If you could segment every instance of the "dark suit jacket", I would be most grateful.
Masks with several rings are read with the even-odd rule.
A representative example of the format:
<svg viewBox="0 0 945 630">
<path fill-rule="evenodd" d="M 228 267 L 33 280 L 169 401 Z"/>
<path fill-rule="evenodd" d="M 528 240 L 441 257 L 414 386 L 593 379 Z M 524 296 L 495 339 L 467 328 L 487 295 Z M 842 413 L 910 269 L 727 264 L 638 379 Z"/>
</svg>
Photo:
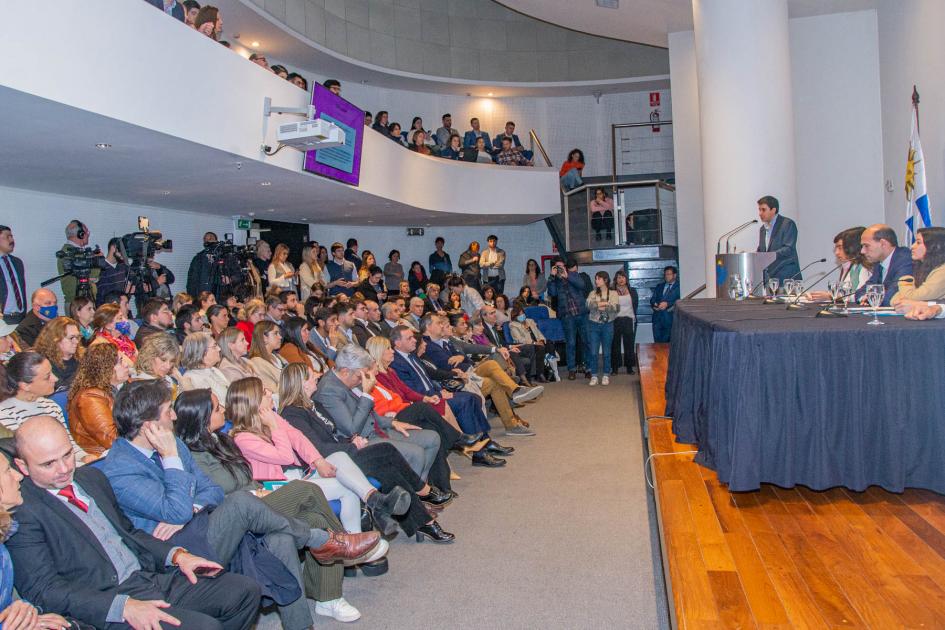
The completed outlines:
<svg viewBox="0 0 945 630">
<path fill-rule="evenodd" d="M 424 311 L 425 313 L 437 311 L 444 311 L 446 310 L 443 306 L 438 300 L 433 300 L 431 297 L 427 296 L 424 299 Z M 436 308 L 437 305 L 440 308 Z"/>
<path fill-rule="evenodd" d="M 799 262 L 796 247 L 798 232 L 794 221 L 778 214 L 767 249 L 765 245 L 764 226 L 759 230 L 759 239 L 758 252 L 776 252 L 776 260 L 765 269 L 766 278 L 777 278 L 782 280 L 790 278 L 801 279 Z"/>
<path fill-rule="evenodd" d="M 425 337 L 427 343 L 424 357 L 440 369 L 447 370 L 452 370 L 454 366 L 449 365 L 448 360 L 452 356 L 463 354 L 450 340 L 446 340 L 446 348 L 442 348 L 427 337 Z M 457 367 L 463 370 L 467 369 L 473 365 L 468 356 L 463 355 L 467 357 Z"/>
<path fill-rule="evenodd" d="M 466 131 L 464 135 L 463 146 L 466 148 L 474 148 L 476 143 L 476 136 L 474 130 Z M 493 147 L 488 132 L 480 131 L 481 135 L 483 138 L 486 151 L 490 153 L 493 152 Z"/>
<path fill-rule="evenodd" d="M 440 395 L 441 391 L 435 382 L 433 388 L 429 388 L 425 386 L 423 380 L 405 358 L 395 351 L 394 354 L 394 359 L 389 368 L 393 370 L 404 384 L 406 384 L 409 388 L 426 396 Z"/>
<path fill-rule="evenodd" d="M 913 274 L 913 264 L 909 248 L 903 247 L 898 247 L 894 250 L 884 282 L 881 278 L 879 264 L 875 264 L 871 275 L 865 284 L 855 294 L 856 300 L 860 300 L 864 297 L 867 284 L 883 284 L 885 292 L 881 306 L 889 306 L 891 298 L 898 292 L 898 281 L 901 276 Z"/>
<path fill-rule="evenodd" d="M 16 256 L 10 255 L 9 257 L 10 261 L 18 280 L 18 285 L 22 299 L 23 307 L 23 313 L 28 312 L 31 308 L 30 296 L 27 295 L 25 288 L 25 277 L 24 266 L 22 260 Z M 0 275 L 0 311 L 2 311 L 7 299 L 8 291 L 12 291 L 12 287 L 8 287 L 4 273 L 5 269 Z M 0 262 L 4 267 L 5 263 Z"/>
<path fill-rule="evenodd" d="M 366 325 L 357 320 L 352 328 L 352 332 L 358 344 L 364 349 L 368 340 L 374 336 L 384 336 L 378 324 L 369 321 Z M 368 327 L 370 327 L 370 331 L 369 333 Z"/>
<path fill-rule="evenodd" d="M 6 544 L 16 566 L 15 585 L 21 596 L 42 609 L 77 618 L 99 627 L 105 627 L 107 613 L 118 590 L 118 577 L 110 560 L 91 530 L 59 499 L 27 478 L 20 484 L 25 503 L 15 511 L 19 529 Z M 135 528 L 119 509 L 111 487 L 103 473 L 91 465 L 76 469 L 75 480 L 84 492 L 95 500 L 96 504 L 140 563 L 143 572 L 168 572 L 165 561 L 173 545 L 159 540 Z"/>
</svg>

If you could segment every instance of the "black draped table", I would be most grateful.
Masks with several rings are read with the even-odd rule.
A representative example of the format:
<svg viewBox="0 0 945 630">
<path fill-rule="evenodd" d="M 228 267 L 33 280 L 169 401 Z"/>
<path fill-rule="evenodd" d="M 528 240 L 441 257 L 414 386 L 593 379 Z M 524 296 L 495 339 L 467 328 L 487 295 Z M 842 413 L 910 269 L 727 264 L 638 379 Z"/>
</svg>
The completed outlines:
<svg viewBox="0 0 945 630">
<path fill-rule="evenodd" d="M 846 318 L 814 318 L 817 310 L 789 311 L 784 306 L 716 299 L 677 301 L 666 387 L 667 408 L 678 442 L 698 445 L 697 462 L 714 470 L 731 491 L 755 490 L 764 482 L 788 488 L 798 484 L 817 490 L 840 486 L 859 491 L 873 484 L 898 493 L 911 486 L 945 494 L 945 320 L 912 321 L 899 317 L 880 317 L 885 326 L 868 326 L 871 317 L 853 314 Z"/>
</svg>

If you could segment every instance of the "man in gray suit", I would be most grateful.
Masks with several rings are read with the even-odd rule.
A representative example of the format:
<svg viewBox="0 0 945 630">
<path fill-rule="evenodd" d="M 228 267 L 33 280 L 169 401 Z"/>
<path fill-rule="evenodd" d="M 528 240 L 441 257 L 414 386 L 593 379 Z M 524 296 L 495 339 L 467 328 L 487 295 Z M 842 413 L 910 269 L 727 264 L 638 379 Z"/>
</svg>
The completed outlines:
<svg viewBox="0 0 945 630">
<path fill-rule="evenodd" d="M 776 252 L 776 259 L 764 270 L 765 280 L 776 278 L 780 280 L 791 279 L 801 279 L 799 263 L 796 246 L 798 231 L 794 221 L 779 214 L 779 200 L 772 196 L 765 196 L 757 201 L 759 216 L 763 224 L 760 230 L 758 252 Z"/>
<path fill-rule="evenodd" d="M 385 416 L 381 416 L 374 411 L 374 401 L 370 394 L 376 382 L 376 369 L 374 359 L 363 349 L 354 344 L 349 344 L 339 350 L 335 359 L 335 367 L 320 380 L 314 398 L 328 410 L 335 422 L 339 432 L 348 437 L 360 436 L 370 444 L 388 440 L 404 457 L 410 466 L 422 479 L 426 480 L 439 452 L 440 440 L 438 433 Z"/>
</svg>

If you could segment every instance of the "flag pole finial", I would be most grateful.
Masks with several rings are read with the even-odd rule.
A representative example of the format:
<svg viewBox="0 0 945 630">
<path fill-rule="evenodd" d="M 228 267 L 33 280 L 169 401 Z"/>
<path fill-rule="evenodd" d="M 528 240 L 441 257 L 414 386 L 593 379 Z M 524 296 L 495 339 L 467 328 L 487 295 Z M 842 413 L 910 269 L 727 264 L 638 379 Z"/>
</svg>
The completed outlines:
<svg viewBox="0 0 945 630">
<path fill-rule="evenodd" d="M 912 99 L 912 103 L 915 111 L 916 122 L 916 126 L 917 132 L 919 129 L 919 113 L 918 108 L 920 101 L 919 93 L 917 91 L 916 84 L 913 87 Z"/>
</svg>

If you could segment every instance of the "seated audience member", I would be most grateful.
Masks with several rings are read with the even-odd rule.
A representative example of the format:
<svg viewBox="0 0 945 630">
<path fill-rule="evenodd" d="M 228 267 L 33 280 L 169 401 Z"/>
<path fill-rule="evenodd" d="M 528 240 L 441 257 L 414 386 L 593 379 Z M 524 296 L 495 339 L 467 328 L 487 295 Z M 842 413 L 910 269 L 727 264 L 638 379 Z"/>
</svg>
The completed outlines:
<svg viewBox="0 0 945 630">
<path fill-rule="evenodd" d="M 276 353 L 282 347 L 283 335 L 279 327 L 271 321 L 263 321 L 255 326 L 252 342 L 250 346 L 249 360 L 258 377 L 269 391 L 274 392 L 278 391 L 278 385 L 281 372 L 288 362 Z"/>
<path fill-rule="evenodd" d="M 389 262 L 384 265 L 383 272 L 384 287 L 397 287 L 405 276 L 404 268 L 400 263 L 400 252 L 394 248 L 389 254 Z"/>
<path fill-rule="evenodd" d="M 341 94 L 341 84 L 338 80 L 334 79 L 328 79 L 323 82 L 323 86 L 335 95 L 340 96 Z"/>
<path fill-rule="evenodd" d="M 452 128 L 452 121 L 451 114 L 447 113 L 442 116 L 442 126 L 436 130 L 435 135 L 436 144 L 439 146 L 444 147 L 451 144 L 451 138 L 454 136 L 458 137 L 460 133 Z"/>
<path fill-rule="evenodd" d="M 417 261 L 413 261 L 410 266 L 407 276 L 407 280 L 409 284 L 410 295 L 418 295 L 422 293 L 429 280 L 427 276 L 427 272 L 421 262 Z"/>
<path fill-rule="evenodd" d="M 885 291 L 881 306 L 889 306 L 891 299 L 897 294 L 899 279 L 903 276 L 913 274 L 913 265 L 909 248 L 898 246 L 898 240 L 895 231 L 887 225 L 881 224 L 875 224 L 866 228 L 861 236 L 861 251 L 866 261 L 872 265 L 872 272 L 865 285 L 856 292 L 855 296 L 858 301 L 865 300 L 866 286 L 872 284 L 882 284 Z"/>
<path fill-rule="evenodd" d="M 413 151 L 425 155 L 432 155 L 433 153 L 428 145 L 426 132 L 422 130 L 418 130 L 413 135 L 413 141 L 407 146 Z"/>
<path fill-rule="evenodd" d="M 456 313 L 464 313 L 461 299 L 460 294 L 452 293 L 452 292 L 447 295 L 446 302 L 447 312 L 451 314 Z"/>
<path fill-rule="evenodd" d="M 283 329 L 284 338 L 282 347 L 278 351 L 279 355 L 289 363 L 301 363 L 318 372 L 324 372 L 328 367 L 328 358 L 309 340 L 311 331 L 310 326 L 304 318 L 294 317 L 289 317 Z"/>
<path fill-rule="evenodd" d="M 172 399 L 175 399 L 181 390 L 180 383 L 180 373 L 178 369 L 180 357 L 180 347 L 175 337 L 168 335 L 152 335 L 140 348 L 132 381 L 138 381 L 157 380 L 163 382 L 171 392 Z"/>
<path fill-rule="evenodd" d="M 179 344 L 183 344 L 184 339 L 190 334 L 204 331 L 204 320 L 197 309 L 196 305 L 188 304 L 181 307 L 175 318 L 175 329 L 174 334 L 177 339 Z"/>
<path fill-rule="evenodd" d="M 0 365 L 4 364 L 17 353 L 21 351 L 21 347 L 13 334 L 16 325 L 6 323 L 0 320 Z"/>
<path fill-rule="evenodd" d="M 497 134 L 493 139 L 493 144 L 500 147 L 504 139 L 509 139 L 511 143 L 511 149 L 522 154 L 526 160 L 531 161 L 533 158 L 533 152 L 525 150 L 518 136 L 514 133 L 515 129 L 515 123 L 511 121 L 506 122 L 504 132 Z"/>
<path fill-rule="evenodd" d="M 266 307 L 264 301 L 257 299 L 253 299 L 246 303 L 239 312 L 238 320 L 235 327 L 243 333 L 248 343 L 252 342 L 251 341 L 254 328 L 257 323 L 265 318 L 266 314 Z"/>
<path fill-rule="evenodd" d="M 583 185 L 582 175 L 585 164 L 585 160 L 583 152 L 579 149 L 574 148 L 568 155 L 568 158 L 562 165 L 559 171 L 559 176 L 561 181 L 561 185 L 568 191 Z"/>
<path fill-rule="evenodd" d="M 311 328 L 309 340 L 329 361 L 333 361 L 338 349 L 332 340 L 336 333 L 338 325 L 338 316 L 333 310 L 326 307 L 319 307 L 314 313 L 313 318 L 315 326 Z"/>
<path fill-rule="evenodd" d="M 282 65 L 277 64 L 272 66 L 271 67 L 271 71 L 278 76 L 283 79 L 288 80 L 288 70 Z"/>
<path fill-rule="evenodd" d="M 411 146 L 419 144 L 424 145 L 428 144 L 431 145 L 434 143 L 429 132 L 424 129 L 422 119 L 421 117 L 414 117 L 412 121 L 410 130 L 407 133 L 407 141 Z M 419 142 L 415 140 L 415 137 L 418 132 L 423 132 L 423 137 Z"/>
<path fill-rule="evenodd" d="M 124 293 L 113 293 L 105 298 L 104 303 L 112 303 L 117 305 L 125 321 L 128 321 L 129 331 L 126 336 L 133 340 L 137 333 L 139 326 L 134 320 L 131 312 L 129 295 Z"/>
<path fill-rule="evenodd" d="M 247 341 L 243 332 L 236 328 L 231 327 L 226 329 L 217 341 L 222 359 L 218 367 L 230 383 L 236 380 L 256 376 L 255 370 L 247 357 L 250 343 Z"/>
<path fill-rule="evenodd" d="M 151 298 L 145 302 L 140 312 L 140 316 L 143 322 L 134 337 L 134 343 L 139 349 L 145 340 L 150 336 L 154 334 L 168 334 L 173 332 L 174 320 L 174 316 L 166 302 L 156 298 Z"/>
<path fill-rule="evenodd" d="M 479 311 L 479 316 L 483 324 L 484 333 L 490 345 L 506 349 L 508 353 L 507 360 L 511 361 L 515 368 L 515 372 L 524 386 L 532 386 L 531 380 L 537 380 L 543 373 L 544 365 L 543 361 L 544 355 L 538 352 L 539 348 L 533 343 L 517 344 L 506 338 L 502 325 L 498 322 L 498 309 L 493 306 L 486 305 Z"/>
<path fill-rule="evenodd" d="M 544 356 L 553 357 L 557 354 L 554 344 L 545 337 L 534 320 L 526 316 L 524 303 L 517 302 L 512 305 L 510 313 L 509 331 L 514 343 L 523 344 L 534 344 L 537 348 L 537 355 L 540 361 Z M 539 375 L 538 382 L 544 382 L 543 377 Z"/>
<path fill-rule="evenodd" d="M 230 436 L 219 431 L 225 423 L 223 406 L 209 390 L 195 390 L 182 394 L 177 400 L 174 407 L 177 418 L 174 423 L 175 433 L 188 450 L 195 463 L 211 481 L 221 488 L 228 498 L 242 492 L 256 493 L 266 505 L 291 521 L 298 519 L 308 527 L 342 533 L 344 527 L 335 515 L 319 486 L 298 480 L 293 481 L 270 492 L 263 490 L 263 486 L 252 478 L 250 466 Z M 342 593 L 343 567 L 342 563 L 322 564 L 312 557 L 305 557 L 302 570 L 305 597 L 316 600 L 315 614 L 334 617 L 337 621 L 350 622 L 360 618 L 360 613 L 344 599 Z M 384 550 L 384 544 L 380 542 L 370 554 L 375 556 Z M 371 532 L 361 536 L 370 537 L 375 534 Z"/>
<path fill-rule="evenodd" d="M 249 61 L 250 61 L 269 71 L 271 71 L 267 58 L 263 54 L 254 52 L 249 55 Z"/>
<path fill-rule="evenodd" d="M 398 324 L 400 317 L 399 305 L 395 302 L 391 301 L 383 304 L 380 308 L 382 318 L 378 325 L 383 336 L 389 337 L 390 333 Z"/>
<path fill-rule="evenodd" d="M 457 135 L 453 135 L 448 138 L 448 143 L 442 151 L 441 149 L 440 156 L 452 160 L 460 160 L 463 155 L 462 139 Z"/>
<path fill-rule="evenodd" d="M 441 289 L 439 284 L 431 282 L 428 282 L 425 287 L 424 308 L 425 312 L 439 312 L 445 310 L 440 300 Z"/>
<path fill-rule="evenodd" d="M 916 230 L 916 239 L 911 248 L 912 259 L 914 267 L 913 275 L 903 275 L 898 282 L 898 291 L 889 303 L 895 307 L 904 300 L 936 300 L 945 297 L 945 228 L 929 227 Z"/>
<path fill-rule="evenodd" d="M 305 436 L 274 411 L 272 392 L 263 389 L 261 381 L 255 377 L 234 382 L 228 395 L 226 408 L 228 416 L 233 422 L 232 436 L 235 443 L 250 466 L 253 479 L 260 481 L 283 481 L 298 479 L 319 485 L 328 500 L 339 499 L 342 507 L 339 518 L 348 532 L 361 532 L 360 501 L 364 501 L 382 532 L 388 536 L 396 531 L 397 525 L 391 516 L 405 513 L 409 505 L 409 496 L 405 490 L 396 486 L 388 493 L 378 492 L 346 453 L 339 451 L 324 458 Z"/>
<path fill-rule="evenodd" d="M 459 297 L 461 309 L 470 317 L 480 310 L 484 304 L 483 300 L 477 289 L 469 285 L 467 280 L 457 276 L 453 276 L 448 279 L 447 284 L 450 293 Z"/>
<path fill-rule="evenodd" d="M 365 110 L 364 114 L 364 126 L 369 127 L 373 126 L 373 114 L 369 111 Z"/>
<path fill-rule="evenodd" d="M 107 343 L 114 346 L 129 361 L 129 365 L 133 365 L 137 355 L 137 349 L 130 335 L 131 327 L 129 322 L 122 313 L 120 307 L 113 303 L 107 303 L 97 308 L 93 320 L 93 327 L 96 333 L 89 347 Z"/>
<path fill-rule="evenodd" d="M 374 119 L 374 123 L 371 128 L 385 136 L 389 135 L 388 134 L 389 117 L 387 111 L 382 110 L 378 111 Z"/>
<path fill-rule="evenodd" d="M 252 566 L 241 565 L 246 575 L 260 580 L 260 586 L 303 590 L 298 550 L 306 549 L 314 555 L 331 549 L 329 532 L 283 516 L 249 492 L 238 492 L 225 496 L 223 490 L 209 479 L 196 464 L 186 446 L 174 436 L 173 425 L 176 418 L 167 388 L 161 383 L 133 383 L 124 388 L 116 397 L 114 413 L 119 435 L 110 451 L 99 466 L 111 485 L 120 508 L 136 527 L 158 539 L 181 545 L 196 546 L 224 566 L 229 566 L 247 533 L 261 537 L 266 551 L 289 571 L 272 573 L 257 563 Z M 313 622 L 306 599 L 298 596 L 280 595 L 275 597 L 284 628 L 309 628 Z"/>
<path fill-rule="evenodd" d="M 421 320 L 424 314 L 425 308 L 424 300 L 419 297 L 410 298 L 408 310 L 403 316 L 402 320 L 416 332 L 420 331 Z"/>
<path fill-rule="evenodd" d="M 301 302 L 299 302 L 298 295 L 293 291 L 281 291 L 278 295 L 280 301 L 286 309 L 281 319 L 284 322 L 287 317 L 292 316 L 304 317 L 304 308 Z"/>
<path fill-rule="evenodd" d="M 14 332 L 19 344 L 24 347 L 31 347 L 35 342 L 45 324 L 58 316 L 57 298 L 53 292 L 47 289 L 41 288 L 33 292 L 31 299 L 31 309 L 19 323 Z"/>
<path fill-rule="evenodd" d="M 79 628 L 75 620 L 68 620 L 54 613 L 43 614 L 31 604 L 24 600 L 14 597 L 15 570 L 10 555 L 4 544 L 17 530 L 12 512 L 24 502 L 20 489 L 23 475 L 14 468 L 5 453 L 0 455 L 0 622 L 10 629 L 49 628 Z"/>
<path fill-rule="evenodd" d="M 389 124 L 387 128 L 388 134 L 388 138 L 398 144 L 402 146 L 407 147 L 408 146 L 406 142 L 401 134 L 401 126 L 398 122 L 394 122 Z"/>
<path fill-rule="evenodd" d="M 212 306 L 217 304 L 216 295 L 212 292 L 208 290 L 206 291 L 201 291 L 197 296 L 195 303 L 201 316 L 205 318 L 207 310 Z"/>
<path fill-rule="evenodd" d="M 115 391 L 129 380 L 129 363 L 112 344 L 101 344 L 88 349 L 79 368 L 69 392 L 68 405 L 69 430 L 77 445 L 91 455 L 101 455 L 110 447 L 116 436 L 115 427 L 112 415 L 112 407 Z"/>
<path fill-rule="evenodd" d="M 423 322 L 423 333 L 427 343 L 426 358 L 438 368 L 442 370 L 456 370 L 458 378 L 463 378 L 462 374 L 471 369 L 483 380 L 480 389 L 483 395 L 491 398 L 506 429 L 506 435 L 515 436 L 531 436 L 536 434 L 528 426 L 525 420 L 512 411 L 510 400 L 519 405 L 539 397 L 543 389 L 519 387 L 494 359 L 485 359 L 474 365 L 467 355 L 457 344 L 459 340 L 453 337 L 449 319 L 446 316 L 432 313 L 425 316 Z M 470 352 L 486 356 L 499 352 L 508 360 L 507 349 L 501 348 L 461 344 Z M 402 378 L 404 372 L 399 372 Z"/>
<path fill-rule="evenodd" d="M 332 309 L 337 318 L 337 327 L 332 331 L 330 340 L 332 345 L 339 350 L 350 343 L 358 344 L 352 330 L 356 320 L 356 310 L 361 303 L 341 302 L 336 304 Z"/>
<path fill-rule="evenodd" d="M 344 246 L 339 242 L 334 242 L 331 247 L 331 254 L 332 258 L 326 263 L 326 269 L 330 280 L 327 286 L 329 290 L 329 295 L 334 295 L 343 294 L 349 297 L 354 293 L 354 288 L 357 284 L 357 269 L 354 264 L 344 258 Z"/>
<path fill-rule="evenodd" d="M 308 85 L 307 80 L 298 73 L 292 72 L 287 75 L 286 79 L 291 83 L 304 91 L 308 92 Z"/>
<path fill-rule="evenodd" d="M 78 324 L 83 345 L 87 345 L 91 340 L 94 334 L 94 330 L 92 327 L 95 309 L 94 302 L 90 297 L 80 296 L 74 298 L 69 305 L 69 316 Z"/>
<path fill-rule="evenodd" d="M 495 288 L 491 285 L 487 285 L 482 288 L 480 293 L 482 297 L 484 305 L 494 306 L 495 302 L 496 294 Z"/>
<path fill-rule="evenodd" d="M 21 485 L 24 502 L 17 510 L 18 532 L 5 543 L 17 568 L 15 584 L 20 596 L 44 610 L 52 610 L 98 628 L 111 627 L 156 628 L 164 624 L 189 628 L 216 628 L 248 630 L 258 615 L 260 588 L 253 580 L 236 574 L 220 573 L 223 567 L 171 543 L 153 537 L 139 530 L 122 514 L 106 477 L 96 468 L 88 465 L 77 470 L 65 429 L 50 417 L 36 417 L 26 422 L 16 433 L 17 466 L 28 477 Z M 98 548 L 88 542 L 93 540 L 99 544 Z"/>
<path fill-rule="evenodd" d="M 194 299 L 193 296 L 185 292 L 178 292 L 174 297 L 171 305 L 171 309 L 175 316 L 177 315 L 183 306 L 193 304 Z"/>
<path fill-rule="evenodd" d="M 221 12 L 215 7 L 208 5 L 204 5 L 198 12 L 194 20 L 194 28 L 199 32 L 214 40 L 219 40 L 222 30 L 223 21 Z"/>
<path fill-rule="evenodd" d="M 207 309 L 206 316 L 209 327 L 207 331 L 215 340 L 229 325 L 230 321 L 230 316 L 229 311 L 225 305 L 216 304 Z"/>
<path fill-rule="evenodd" d="M 374 411 L 374 401 L 370 394 L 376 380 L 373 365 L 375 360 L 364 350 L 352 343 L 338 351 L 334 368 L 323 376 L 314 398 L 325 407 L 336 424 L 339 434 L 348 438 L 359 436 L 365 438 L 368 443 L 391 442 L 421 478 L 427 480 L 432 468 L 441 471 L 446 465 L 445 461 L 438 462 L 440 441 L 439 436 L 434 432 L 420 429 L 391 417 L 380 415 Z"/>
<path fill-rule="evenodd" d="M 369 339 L 376 336 L 381 336 L 383 332 L 379 324 L 381 313 L 379 305 L 374 300 L 363 300 L 360 304 L 356 305 L 355 314 L 355 322 L 352 328 L 352 332 L 358 345 L 364 347 Z"/>
<path fill-rule="evenodd" d="M 28 351 L 17 354 L 4 366 L 0 366 L 0 425 L 13 433 L 30 418 L 38 416 L 47 416 L 53 418 L 66 427 L 65 417 L 59 405 L 48 397 L 55 391 L 57 380 L 53 373 L 50 361 L 37 352 Z M 79 462 L 94 461 L 95 457 L 89 455 L 70 438 Z"/>
<path fill-rule="evenodd" d="M 505 294 L 498 294 L 495 298 L 493 306 L 495 307 L 496 313 L 496 319 L 497 325 L 500 329 L 507 323 L 511 321 L 509 299 Z"/>
<path fill-rule="evenodd" d="M 522 283 L 522 287 L 528 287 L 531 293 L 531 297 L 528 301 L 529 304 L 538 303 L 538 296 L 546 291 L 547 281 L 538 263 L 535 259 L 528 259 L 525 270 Z"/>
<path fill-rule="evenodd" d="M 441 528 L 423 506 L 424 502 L 434 508 L 443 508 L 453 500 L 452 495 L 425 482 L 413 471 L 396 448 L 389 442 L 369 444 L 362 438 L 349 439 L 338 436 L 335 424 L 327 410 L 313 398 L 321 375 L 297 363 L 286 368 L 280 383 L 280 415 L 291 425 L 298 430 L 326 457 L 338 452 L 346 453 L 362 471 L 380 482 L 382 492 L 391 492 L 396 486 L 408 491 L 410 503 L 405 513 L 393 517 L 408 536 L 416 535 L 419 542 L 423 536 L 440 543 L 452 542 L 454 536 Z"/>
<path fill-rule="evenodd" d="M 503 137 L 501 141 L 501 149 L 495 156 L 495 162 L 500 165 L 529 166 L 534 166 L 533 160 L 528 159 L 521 151 L 513 149 L 513 143 L 511 138 L 507 137 Z"/>
<path fill-rule="evenodd" d="M 181 365 L 185 370 L 180 379 L 180 386 L 183 391 L 188 391 L 196 389 L 210 389 L 219 399 L 224 400 L 230 383 L 226 376 L 217 366 L 220 362 L 221 356 L 220 348 L 217 342 L 209 333 L 202 332 L 189 334 L 182 345 L 181 358 Z"/>
<path fill-rule="evenodd" d="M 194 29 L 194 23 L 201 7 L 199 3 L 194 0 L 185 0 L 182 4 L 185 10 L 184 23 Z"/>
<path fill-rule="evenodd" d="M 77 323 L 69 317 L 58 317 L 46 325 L 34 345 L 33 350 L 44 356 L 51 363 L 52 371 L 57 378 L 56 391 L 68 391 L 71 385 L 85 349 L 80 346 L 81 338 Z"/>
<path fill-rule="evenodd" d="M 372 265 L 367 271 L 367 275 L 355 288 L 355 293 L 361 293 L 364 299 L 376 302 L 383 302 L 387 296 L 387 291 L 384 282 L 382 269 L 376 265 Z"/>
<path fill-rule="evenodd" d="M 652 321 L 653 337 L 655 342 L 666 343 L 670 342 L 675 303 L 680 299 L 680 289 L 677 279 L 677 270 L 675 266 L 669 265 L 664 268 L 664 281 L 656 285 L 651 293 L 650 304 L 653 310 Z"/>
<path fill-rule="evenodd" d="M 398 297 L 404 301 L 407 302 L 413 294 L 410 288 L 410 284 L 409 280 L 401 280 L 398 290 Z"/>
<path fill-rule="evenodd" d="M 592 228 L 595 232 L 595 240 L 600 241 L 604 238 L 610 241 L 613 237 L 614 219 L 613 211 L 614 207 L 613 200 L 608 196 L 604 188 L 598 188 L 595 192 L 595 198 L 591 200 L 588 207 L 591 217 L 591 224 Z M 602 236 L 602 232 L 606 232 L 606 237 Z"/>
<path fill-rule="evenodd" d="M 475 117 L 470 120 L 471 129 L 464 134 L 463 145 L 466 148 L 475 148 L 479 151 L 484 151 L 489 153 L 493 152 L 493 146 L 490 140 L 489 133 L 480 130 L 480 120 Z M 483 145 L 481 148 L 476 146 L 479 139 L 482 139 Z"/>
<path fill-rule="evenodd" d="M 529 286 L 522 286 L 518 295 L 515 299 L 515 301 L 525 306 L 530 306 L 539 305 L 540 301 Z"/>
<path fill-rule="evenodd" d="M 266 310 L 264 320 L 275 324 L 281 328 L 288 309 L 286 305 L 278 295 L 271 295 L 265 300 Z"/>
<path fill-rule="evenodd" d="M 628 374 L 633 374 L 636 361 L 635 345 L 636 315 L 638 304 L 638 294 L 635 288 L 630 286 L 627 273 L 621 269 L 615 272 L 613 289 L 617 296 L 619 309 L 613 321 L 614 327 L 614 334 L 611 351 L 612 359 L 612 374 L 617 374 L 622 363 Z"/>
<path fill-rule="evenodd" d="M 146 0 L 152 5 L 162 10 L 168 15 L 182 22 L 185 21 L 185 8 L 175 0 Z"/>
<path fill-rule="evenodd" d="M 476 139 L 474 144 L 472 147 L 463 149 L 466 151 L 475 151 L 476 155 L 476 162 L 481 163 L 493 164 L 494 160 L 492 155 L 488 150 L 484 139 L 481 137 Z"/>
</svg>

